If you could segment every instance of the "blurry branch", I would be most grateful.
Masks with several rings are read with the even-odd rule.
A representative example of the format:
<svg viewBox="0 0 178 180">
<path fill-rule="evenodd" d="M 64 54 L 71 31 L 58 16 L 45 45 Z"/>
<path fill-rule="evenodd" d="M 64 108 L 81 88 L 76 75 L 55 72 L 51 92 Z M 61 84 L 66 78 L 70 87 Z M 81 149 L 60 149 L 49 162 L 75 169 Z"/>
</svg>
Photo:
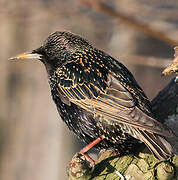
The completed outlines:
<svg viewBox="0 0 178 180">
<path fill-rule="evenodd" d="M 157 8 L 156 3 L 156 1 L 153 1 L 151 6 L 146 3 L 145 3 L 137 0 L 133 0 L 129 2 L 129 6 L 133 7 L 130 9 L 129 9 L 132 14 L 137 14 L 139 11 L 139 14 L 140 16 L 144 15 L 142 16 L 146 17 L 154 14 L 154 17 L 156 17 L 160 20 L 165 20 L 169 19 L 173 20 L 177 20 L 178 14 L 178 12 L 175 4 L 175 8 L 164 8 L 164 10 L 160 8 Z M 122 1 L 124 2 L 124 0 L 119 0 Z M 144 12 L 143 10 L 144 8 Z M 170 4 L 171 6 L 171 3 Z M 154 6 L 156 7 L 153 7 Z"/>
<path fill-rule="evenodd" d="M 119 59 L 121 59 L 123 63 L 124 62 L 135 65 L 149 66 L 151 67 L 164 68 L 171 64 L 172 60 L 170 59 L 159 58 L 153 57 L 138 56 L 134 55 L 128 55 L 130 56 L 126 55 L 128 56 L 120 56 Z M 125 59 L 123 60 L 122 59 Z"/>
<path fill-rule="evenodd" d="M 122 12 L 117 12 L 113 9 L 105 4 L 100 2 L 97 0 L 80 0 L 81 2 L 87 6 L 91 7 L 91 8 L 104 13 L 113 17 L 119 20 L 124 24 L 128 25 L 136 29 L 141 31 L 150 36 L 166 43 L 172 46 L 174 46 L 178 45 L 178 40 L 175 40 L 171 38 L 165 33 L 157 30 L 132 18 L 128 16 L 121 13 Z"/>
</svg>

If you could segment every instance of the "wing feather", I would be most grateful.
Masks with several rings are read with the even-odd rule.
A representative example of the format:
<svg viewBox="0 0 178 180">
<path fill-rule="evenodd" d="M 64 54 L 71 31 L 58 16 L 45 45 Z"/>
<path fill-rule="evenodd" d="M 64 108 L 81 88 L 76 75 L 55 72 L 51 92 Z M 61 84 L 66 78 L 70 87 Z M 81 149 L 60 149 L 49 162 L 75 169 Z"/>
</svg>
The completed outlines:
<svg viewBox="0 0 178 180">
<path fill-rule="evenodd" d="M 176 152 L 171 146 L 164 138 L 159 135 L 140 130 L 141 129 L 135 129 L 134 127 L 134 129 L 136 133 L 140 138 L 141 139 L 142 139 L 150 150 L 155 156 L 156 157 L 161 160 L 163 160 L 169 158 L 171 154 L 172 155 L 176 153 Z"/>
<path fill-rule="evenodd" d="M 107 94 L 103 94 L 101 91 L 97 98 L 95 96 L 89 88 L 85 86 L 85 91 L 81 91 L 81 88 L 70 88 L 70 89 L 62 87 L 58 86 L 60 90 L 62 88 L 64 93 L 66 97 L 68 97 L 70 101 L 86 110 L 91 112 L 97 115 L 102 116 L 111 120 L 116 121 L 119 123 L 127 124 L 128 125 L 155 133 L 165 136 L 172 136 L 172 134 L 167 130 L 163 127 L 163 125 L 151 117 L 145 114 L 140 110 L 136 107 L 133 106 L 133 102 L 129 99 L 128 101 L 117 97 L 116 98 L 110 94 L 109 97 Z M 90 96 L 85 96 L 86 88 L 87 90 L 87 95 L 90 94 Z M 123 100 L 124 104 L 121 103 Z"/>
</svg>

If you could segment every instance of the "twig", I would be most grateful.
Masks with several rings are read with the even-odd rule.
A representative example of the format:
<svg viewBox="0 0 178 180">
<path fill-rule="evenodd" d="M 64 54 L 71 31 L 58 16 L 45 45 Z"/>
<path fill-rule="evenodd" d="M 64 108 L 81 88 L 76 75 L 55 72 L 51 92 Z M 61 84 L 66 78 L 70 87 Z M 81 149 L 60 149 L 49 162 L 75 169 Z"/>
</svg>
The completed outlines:
<svg viewBox="0 0 178 180">
<path fill-rule="evenodd" d="M 175 57 L 172 64 L 168 67 L 161 73 L 164 75 L 168 75 L 172 73 L 174 73 L 178 74 L 178 46 L 177 46 L 174 48 L 175 52 L 174 57 Z"/>
</svg>

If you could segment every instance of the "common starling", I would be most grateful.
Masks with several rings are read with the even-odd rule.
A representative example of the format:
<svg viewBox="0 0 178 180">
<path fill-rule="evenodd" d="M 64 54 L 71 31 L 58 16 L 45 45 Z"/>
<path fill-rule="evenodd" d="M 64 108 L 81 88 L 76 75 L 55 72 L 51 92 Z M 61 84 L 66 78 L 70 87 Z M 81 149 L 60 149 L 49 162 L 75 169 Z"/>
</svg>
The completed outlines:
<svg viewBox="0 0 178 180">
<path fill-rule="evenodd" d="M 121 154 L 127 154 L 135 151 L 143 141 L 151 151 L 158 159 L 163 160 L 170 157 L 175 153 L 172 147 L 165 138 L 170 138 L 174 137 L 173 133 L 156 119 L 152 112 L 150 102 L 143 91 L 138 84 L 129 70 L 121 63 L 106 53 L 97 49 L 93 46 L 85 39 L 77 35 L 70 32 L 61 32 L 57 31 L 49 36 L 43 44 L 38 48 L 29 53 L 24 53 L 10 59 L 39 59 L 45 66 L 47 71 L 52 97 L 57 107 L 59 114 L 70 130 L 74 132 L 79 138 L 89 145 L 82 149 L 81 152 L 85 154 L 94 144 L 97 149 L 104 149 L 113 148 Z"/>
</svg>

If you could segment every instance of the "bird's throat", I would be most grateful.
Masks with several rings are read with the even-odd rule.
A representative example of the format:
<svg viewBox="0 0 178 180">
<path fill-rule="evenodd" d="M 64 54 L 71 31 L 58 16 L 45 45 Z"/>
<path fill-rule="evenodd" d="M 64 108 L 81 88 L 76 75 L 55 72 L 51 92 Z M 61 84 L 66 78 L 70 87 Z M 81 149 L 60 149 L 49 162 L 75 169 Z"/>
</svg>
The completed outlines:
<svg viewBox="0 0 178 180">
<path fill-rule="evenodd" d="M 44 63 L 45 65 L 48 76 L 49 77 L 50 77 L 54 74 L 54 70 L 53 66 L 52 68 L 50 64 L 46 63 Z"/>
</svg>

